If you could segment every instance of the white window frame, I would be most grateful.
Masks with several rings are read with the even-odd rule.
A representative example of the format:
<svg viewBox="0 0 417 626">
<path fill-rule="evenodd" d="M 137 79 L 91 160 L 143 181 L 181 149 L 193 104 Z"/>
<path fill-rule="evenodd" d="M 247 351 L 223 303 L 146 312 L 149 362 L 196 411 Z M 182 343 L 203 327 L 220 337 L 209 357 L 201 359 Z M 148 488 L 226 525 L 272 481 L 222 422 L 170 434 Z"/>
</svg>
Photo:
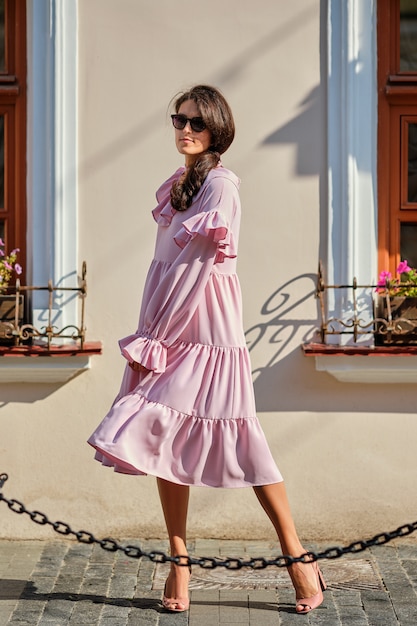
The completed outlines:
<svg viewBox="0 0 417 626">
<path fill-rule="evenodd" d="M 77 286 L 78 255 L 77 236 L 77 80 L 77 0 L 27 0 L 28 61 L 28 119 L 27 136 L 28 168 L 27 185 L 28 207 L 28 257 L 33 264 L 28 269 L 33 285 L 46 285 L 51 278 L 54 285 Z M 60 327 L 78 322 L 76 298 L 56 311 Z M 44 304 L 39 293 L 34 305 L 34 325 L 44 314 Z"/>
<path fill-rule="evenodd" d="M 328 284 L 352 284 L 353 277 L 357 278 L 359 284 L 374 284 L 377 276 L 377 123 L 377 75 L 376 2 L 372 0 L 328 0 L 328 72 L 327 79 L 328 101 L 328 237 L 327 245 L 326 280 Z M 337 304 L 334 300 L 329 305 L 329 314 L 342 318 L 346 315 L 346 301 Z"/>
</svg>

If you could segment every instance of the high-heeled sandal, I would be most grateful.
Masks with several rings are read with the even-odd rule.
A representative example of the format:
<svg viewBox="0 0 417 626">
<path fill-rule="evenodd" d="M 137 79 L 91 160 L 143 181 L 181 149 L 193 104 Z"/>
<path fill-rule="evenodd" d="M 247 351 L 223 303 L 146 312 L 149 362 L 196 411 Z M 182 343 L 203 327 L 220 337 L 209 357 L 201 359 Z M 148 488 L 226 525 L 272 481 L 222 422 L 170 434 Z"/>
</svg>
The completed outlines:
<svg viewBox="0 0 417 626">
<path fill-rule="evenodd" d="M 167 580 L 164 587 L 164 592 L 162 600 L 162 604 L 164 608 L 168 611 L 173 612 L 184 612 L 189 609 L 190 601 L 189 597 L 185 598 L 180 597 L 176 598 L 168 598 L 166 595 L 166 590 Z M 189 566 L 189 572 L 191 578 L 191 566 Z"/>
<path fill-rule="evenodd" d="M 297 614 L 305 614 L 310 612 L 314 609 L 321 605 L 323 601 L 323 591 L 325 591 L 327 587 L 322 574 L 318 566 L 316 560 L 312 564 L 316 576 L 318 587 L 318 592 L 312 596 L 308 598 L 296 598 L 296 609 Z M 302 610 L 297 610 L 299 607 L 303 607 Z"/>
</svg>

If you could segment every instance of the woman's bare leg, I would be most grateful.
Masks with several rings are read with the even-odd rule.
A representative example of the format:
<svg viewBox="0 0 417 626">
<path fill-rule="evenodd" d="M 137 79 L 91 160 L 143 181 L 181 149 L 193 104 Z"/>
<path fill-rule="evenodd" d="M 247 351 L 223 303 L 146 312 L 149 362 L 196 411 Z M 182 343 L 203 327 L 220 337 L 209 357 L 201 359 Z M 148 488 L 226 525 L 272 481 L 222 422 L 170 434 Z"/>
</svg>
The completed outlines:
<svg viewBox="0 0 417 626">
<path fill-rule="evenodd" d="M 306 552 L 299 539 L 291 512 L 284 483 L 281 482 L 264 486 L 254 487 L 255 493 L 262 506 L 273 524 L 278 536 L 283 555 L 298 556 Z M 311 565 L 307 564 L 293 564 L 288 570 L 296 591 L 296 598 L 308 598 L 318 593 L 317 578 Z"/>
<path fill-rule="evenodd" d="M 171 556 L 187 555 L 186 538 L 187 519 L 189 496 L 189 487 L 184 485 L 179 485 L 159 478 L 157 479 L 159 494 L 169 537 Z M 188 598 L 188 593 L 189 571 L 187 567 L 172 565 L 166 585 L 165 593 L 168 598 Z"/>
</svg>

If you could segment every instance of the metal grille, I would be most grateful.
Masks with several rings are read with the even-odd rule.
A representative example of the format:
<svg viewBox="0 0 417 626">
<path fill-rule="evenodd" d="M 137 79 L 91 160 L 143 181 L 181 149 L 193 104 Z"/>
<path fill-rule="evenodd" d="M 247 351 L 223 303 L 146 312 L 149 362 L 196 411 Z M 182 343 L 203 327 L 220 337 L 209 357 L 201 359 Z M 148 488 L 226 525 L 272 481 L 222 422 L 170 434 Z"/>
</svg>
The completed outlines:
<svg viewBox="0 0 417 626">
<path fill-rule="evenodd" d="M 6 319 L 0 320 L 0 336 L 3 343 L 16 346 L 35 344 L 50 351 L 53 340 L 70 339 L 79 343 L 79 346 L 82 350 L 85 339 L 85 300 L 87 292 L 86 273 L 86 265 L 84 261 L 78 287 L 70 287 L 54 286 L 50 279 L 47 286 L 22 286 L 18 279 L 15 285 L 2 288 L 0 295 L 12 296 L 12 301 L 9 306 L 11 311 Z M 79 299 L 80 307 L 80 326 L 70 325 L 60 328 L 55 325 L 53 319 L 56 294 L 61 292 L 68 292 Z M 23 296 L 30 302 L 33 292 L 48 291 L 48 305 L 45 311 L 46 325 L 39 328 L 28 322 L 23 314 L 22 300 Z M 25 308 L 29 310 L 28 301 Z"/>
<path fill-rule="evenodd" d="M 417 298 L 395 298 L 387 288 L 386 293 L 376 284 L 359 285 L 355 276 L 351 284 L 330 285 L 325 283 L 322 263 L 320 261 L 318 270 L 316 296 L 319 301 L 321 323 L 319 331 L 321 343 L 326 344 L 330 335 L 335 335 L 339 336 L 348 335 L 352 336 L 355 343 L 364 336 L 374 337 L 375 345 L 417 345 Z M 329 292 L 336 294 L 339 310 L 348 312 L 346 318 L 330 317 L 328 313 L 329 307 L 328 300 Z M 415 300 L 411 306 L 411 315 L 405 315 L 404 308 L 399 306 L 405 301 Z M 402 283 L 402 287 L 417 286 L 406 283 Z"/>
</svg>

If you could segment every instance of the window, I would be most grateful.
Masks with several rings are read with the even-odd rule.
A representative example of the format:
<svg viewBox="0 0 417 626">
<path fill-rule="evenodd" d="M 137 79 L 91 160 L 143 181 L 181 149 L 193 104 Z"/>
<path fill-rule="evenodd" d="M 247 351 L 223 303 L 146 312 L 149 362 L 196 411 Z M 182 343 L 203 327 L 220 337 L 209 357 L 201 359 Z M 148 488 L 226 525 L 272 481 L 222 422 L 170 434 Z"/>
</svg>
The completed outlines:
<svg viewBox="0 0 417 626">
<path fill-rule="evenodd" d="M 0 93 L 13 92 L 4 104 L 10 106 L 14 103 L 15 109 L 3 119 L 5 136 L 4 149 L 4 192 L 6 200 L 14 185 L 15 199 L 13 205 L 7 205 L 8 213 L 0 207 L 0 226 L 4 231 L 10 246 L 19 246 L 25 253 L 26 284 L 46 286 L 51 278 L 52 284 L 64 288 L 76 286 L 79 272 L 77 241 L 77 69 L 78 58 L 77 37 L 77 0 L 42 0 L 38 2 L 22 0 L 0 0 L 0 7 L 4 7 L 4 21 L 0 10 Z M 0 383 L 64 382 L 80 371 L 88 369 L 90 355 L 102 352 L 99 342 L 89 342 L 81 350 L 70 345 L 56 346 L 44 356 L 35 345 L 27 347 L 26 356 L 32 355 L 37 358 L 23 358 L 6 347 L 3 352 L 8 358 L 0 358 Z M 53 326 L 62 329 L 71 325 L 80 326 L 81 318 L 77 298 L 68 297 L 53 300 Z M 34 327 L 43 328 L 48 317 L 49 293 L 44 291 L 35 291 L 31 299 L 31 316 Z M 8 152 L 15 138 L 15 153 L 12 161 Z M 10 74 L 2 73 L 2 44 L 4 52 L 4 66 Z M 15 126 L 7 126 L 12 118 Z M 18 125 L 16 121 L 19 112 L 21 116 Z M 17 72 L 19 67 L 24 69 L 24 73 Z M 25 105 L 21 95 L 28 99 Z M 29 86 L 25 94 L 26 80 Z M 0 165 L 2 152 L 0 147 Z"/>
<path fill-rule="evenodd" d="M 400 260 L 407 259 L 410 265 L 417 267 L 417 0 L 379 0 L 377 4 L 378 70 L 378 210 L 379 217 L 378 234 L 379 265 L 380 269 L 388 269 L 394 274 Z"/>
<path fill-rule="evenodd" d="M 389 98 L 395 90 L 404 92 L 402 96 L 409 109 L 403 114 L 413 117 L 417 112 L 414 96 L 417 79 L 409 69 L 401 68 L 399 85 L 390 74 L 390 53 L 393 49 L 392 39 L 397 32 L 397 51 L 399 46 L 400 3 L 396 0 L 327 0 L 327 68 L 328 172 L 326 226 L 326 243 L 320 256 L 324 261 L 326 285 L 351 285 L 355 276 L 359 285 L 374 285 L 378 276 L 378 260 L 385 270 L 391 234 L 383 229 L 389 224 L 387 209 L 389 196 L 383 191 L 391 186 L 390 167 L 393 163 L 391 127 L 387 122 L 390 107 Z M 341 381 L 367 383 L 392 383 L 417 382 L 417 356 L 412 355 L 409 347 L 407 354 L 388 348 L 381 357 L 381 348 L 374 348 L 373 336 L 353 347 L 335 337 L 323 352 L 318 344 L 311 344 L 309 354 L 315 356 L 317 370 L 327 372 Z M 347 322 L 352 318 L 352 298 L 347 294 L 340 298 L 330 297 L 325 313 L 328 319 L 338 318 Z M 365 294 L 358 288 L 356 294 L 357 311 L 363 325 L 372 324 L 373 313 Z M 401 234 L 403 247 L 416 245 L 412 238 L 417 221 L 409 218 L 396 228 Z M 399 168 L 401 152 L 397 144 L 396 162 Z M 398 170 L 395 177 L 398 195 L 400 176 Z M 397 29 L 392 21 L 397 9 Z M 411 209 L 406 209 L 406 216 L 411 215 Z M 396 129 L 399 145 L 399 124 Z"/>
<path fill-rule="evenodd" d="M 0 236 L 5 242 L 8 251 L 16 247 L 20 248 L 19 261 L 23 268 L 26 268 L 26 72 L 26 0 L 0 0 Z"/>
</svg>

